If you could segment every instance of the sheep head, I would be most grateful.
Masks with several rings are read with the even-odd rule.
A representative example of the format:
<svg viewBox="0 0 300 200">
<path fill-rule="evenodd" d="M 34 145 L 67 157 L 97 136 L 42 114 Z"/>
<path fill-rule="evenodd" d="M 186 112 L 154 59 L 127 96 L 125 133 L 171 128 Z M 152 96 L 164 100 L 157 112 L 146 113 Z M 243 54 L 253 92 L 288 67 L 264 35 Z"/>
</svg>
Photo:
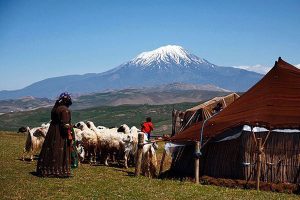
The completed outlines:
<svg viewBox="0 0 300 200">
<path fill-rule="evenodd" d="M 24 133 L 28 131 L 28 127 L 25 127 L 23 126 L 19 128 L 17 133 Z"/>
<path fill-rule="evenodd" d="M 129 134 L 130 133 L 130 129 L 129 129 L 128 125 L 124 124 L 120 126 L 117 131 L 120 132 L 124 132 L 122 133 Z"/>
<path fill-rule="evenodd" d="M 81 129 L 81 130 L 87 125 L 83 122 L 81 121 L 75 124 L 76 129 L 77 128 Z"/>
</svg>

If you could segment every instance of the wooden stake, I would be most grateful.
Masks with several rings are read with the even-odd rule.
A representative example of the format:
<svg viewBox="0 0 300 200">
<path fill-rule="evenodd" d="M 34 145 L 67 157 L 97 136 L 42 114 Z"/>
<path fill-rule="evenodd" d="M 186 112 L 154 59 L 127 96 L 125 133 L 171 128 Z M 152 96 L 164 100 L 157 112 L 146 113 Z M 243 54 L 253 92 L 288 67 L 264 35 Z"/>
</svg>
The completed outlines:
<svg viewBox="0 0 300 200">
<path fill-rule="evenodd" d="M 136 161 L 135 172 L 135 176 L 139 176 L 140 174 L 141 166 L 142 156 L 144 141 L 144 135 L 143 133 L 139 133 L 138 136 L 138 148 L 136 156 Z"/>
<path fill-rule="evenodd" d="M 259 192 L 260 184 L 261 168 L 261 162 L 262 156 L 261 158 L 262 154 L 261 156 L 262 152 L 262 138 L 257 138 L 257 142 L 258 146 L 257 151 L 257 171 L 256 184 L 256 188 Z"/>
<path fill-rule="evenodd" d="M 162 173 L 164 165 L 165 158 L 166 154 L 166 150 L 164 148 L 164 150 L 161 160 L 160 166 L 159 175 Z"/>
<path fill-rule="evenodd" d="M 195 145 L 195 183 L 198 184 L 199 182 L 199 161 L 200 147 L 200 143 L 198 140 Z"/>
</svg>

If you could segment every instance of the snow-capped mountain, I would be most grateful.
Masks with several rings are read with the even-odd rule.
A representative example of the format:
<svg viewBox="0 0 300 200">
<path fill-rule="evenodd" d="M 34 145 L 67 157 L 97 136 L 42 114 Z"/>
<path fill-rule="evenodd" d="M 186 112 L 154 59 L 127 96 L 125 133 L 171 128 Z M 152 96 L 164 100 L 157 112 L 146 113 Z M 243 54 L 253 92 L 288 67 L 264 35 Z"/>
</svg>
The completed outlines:
<svg viewBox="0 0 300 200">
<path fill-rule="evenodd" d="M 113 69 L 103 73 L 96 74 L 74 75 L 51 78 L 40 81 L 33 84 L 20 90 L 10 91 L 0 91 L 0 99 L 16 98 L 29 95 L 37 97 L 42 97 L 55 98 L 61 91 L 67 91 L 76 94 L 81 94 L 95 92 L 99 92 L 107 90 L 133 88 L 155 86 L 177 82 L 195 84 L 210 84 L 232 91 L 244 91 L 256 83 L 262 76 L 261 74 L 231 67 L 223 67 L 215 65 L 190 53 L 181 46 L 171 45 L 167 45 L 151 51 L 141 53 L 131 60 Z"/>
<path fill-rule="evenodd" d="M 209 63 L 209 62 L 194 55 L 188 52 L 180 46 L 172 45 L 166 45 L 168 46 L 161 47 L 152 51 L 144 52 L 140 54 L 136 57 L 127 63 L 126 64 L 134 65 L 142 68 L 143 69 L 150 68 L 148 67 L 153 67 L 167 70 L 174 66 L 183 68 L 187 68 L 192 66 L 194 66 L 190 64 L 205 64 L 213 66 L 213 64 Z"/>
</svg>

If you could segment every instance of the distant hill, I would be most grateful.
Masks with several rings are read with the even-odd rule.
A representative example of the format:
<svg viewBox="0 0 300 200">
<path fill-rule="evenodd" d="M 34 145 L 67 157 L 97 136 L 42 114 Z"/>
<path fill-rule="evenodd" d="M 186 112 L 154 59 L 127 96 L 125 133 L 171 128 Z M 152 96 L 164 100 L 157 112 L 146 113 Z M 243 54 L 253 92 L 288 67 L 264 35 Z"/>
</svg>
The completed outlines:
<svg viewBox="0 0 300 200">
<path fill-rule="evenodd" d="M 155 105 L 170 104 L 186 102 L 199 102 L 218 96 L 226 95 L 229 91 L 223 89 L 212 85 L 203 85 L 179 83 L 173 83 L 158 86 L 156 87 L 145 87 L 134 89 L 115 90 L 107 92 L 84 95 L 73 98 L 72 110 L 77 110 L 101 106 L 116 106 L 126 104 L 134 105 L 137 104 L 144 104 Z M 44 107 L 52 107 L 56 101 L 44 98 L 26 97 L 14 100 L 0 100 L 0 113 L 14 112 L 19 111 L 26 111 Z"/>
<path fill-rule="evenodd" d="M 132 105 L 139 104 L 159 105 L 166 104 L 170 104 L 186 102 L 198 102 L 206 100 L 212 98 L 216 96 L 222 96 L 229 93 L 229 91 L 210 85 L 203 86 L 190 84 L 174 83 L 175 84 L 161 85 L 163 86 L 135 89 L 127 89 L 95 94 L 81 96 L 77 98 L 73 106 L 73 109 L 80 109 L 105 105 L 110 106 L 114 106 L 126 104 Z"/>
<path fill-rule="evenodd" d="M 144 121 L 146 116 L 151 116 L 153 120 L 155 127 L 153 134 L 171 134 L 171 113 L 174 106 L 176 109 L 183 110 L 195 106 L 195 103 L 182 103 L 180 104 L 154 105 L 132 105 L 112 106 L 114 107 L 107 106 L 103 106 L 97 107 L 81 110 L 72 110 L 72 123 L 75 123 L 79 121 L 85 121 L 90 120 L 94 122 L 97 126 L 102 125 L 108 127 L 117 127 L 124 123 L 130 126 L 136 126 L 139 128 L 142 121 Z M 0 131 L 13 131 L 17 132 L 18 128 L 22 126 L 36 127 L 50 120 L 50 108 L 42 108 L 34 110 L 21 112 L 6 113 L 0 116 Z"/>
<path fill-rule="evenodd" d="M 52 99 L 62 92 L 67 91 L 73 94 L 79 95 L 110 90 L 117 90 L 131 88 L 157 86 L 163 84 L 178 82 L 193 84 L 209 84 L 232 91 L 245 91 L 255 84 L 263 75 L 257 73 L 231 67 L 224 67 L 213 64 L 208 61 L 190 53 L 180 46 L 168 45 L 149 52 L 143 52 L 133 59 L 113 69 L 103 73 L 97 73 L 81 75 L 74 75 L 64 76 L 46 79 L 35 83 L 29 86 L 19 90 L 9 91 L 0 91 L 0 99 L 12 99 L 19 98 L 24 96 L 45 97 Z"/>
<path fill-rule="evenodd" d="M 36 98 L 31 96 L 27 96 L 19 99 L 11 100 L 13 99 L 7 100 L 0 100 L 0 113 L 4 113 L 13 112 L 23 111 L 34 110 L 39 108 L 48 107 L 54 104 L 55 101 L 45 98 Z"/>
</svg>

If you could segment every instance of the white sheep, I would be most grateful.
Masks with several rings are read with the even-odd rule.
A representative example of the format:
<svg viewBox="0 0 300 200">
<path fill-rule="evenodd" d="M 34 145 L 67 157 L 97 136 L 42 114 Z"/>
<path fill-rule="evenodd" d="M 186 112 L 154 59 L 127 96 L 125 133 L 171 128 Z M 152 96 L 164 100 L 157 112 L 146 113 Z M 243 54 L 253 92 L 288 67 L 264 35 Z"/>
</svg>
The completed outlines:
<svg viewBox="0 0 300 200">
<path fill-rule="evenodd" d="M 73 128 L 75 137 L 75 141 L 80 141 L 81 143 L 82 139 L 82 130 L 78 128 L 74 127 Z"/>
<path fill-rule="evenodd" d="M 108 159 L 110 155 L 112 155 L 116 154 L 118 158 L 124 158 L 125 150 L 125 144 L 124 140 L 127 137 L 123 134 L 125 133 L 118 132 L 118 128 L 113 128 L 109 129 L 107 128 L 101 129 L 97 129 L 93 122 L 89 121 L 87 123 L 91 130 L 92 130 L 97 134 L 100 153 L 105 165 L 108 166 Z"/>
<path fill-rule="evenodd" d="M 125 134 L 130 134 L 130 129 L 128 125 L 124 124 L 120 126 L 117 130 L 117 131 L 121 133 L 121 132 Z"/>
<path fill-rule="evenodd" d="M 142 157 L 141 170 L 141 174 L 147 177 L 152 178 L 157 176 L 157 160 L 156 153 L 155 151 L 158 147 L 156 143 L 152 143 L 148 144 L 144 144 L 143 149 Z"/>
<path fill-rule="evenodd" d="M 85 158 L 85 151 L 82 145 L 80 144 L 82 143 L 78 144 L 77 143 L 76 148 L 79 160 L 79 162 L 83 162 Z"/>
<path fill-rule="evenodd" d="M 137 151 L 138 139 L 138 134 L 142 132 L 134 126 L 132 127 L 131 127 L 128 134 L 124 134 L 127 135 L 127 139 L 124 139 L 125 145 L 125 152 L 124 159 L 125 157 L 125 162 L 124 164 L 127 169 L 128 167 L 128 163 L 131 161 L 134 165 L 135 161 L 135 155 Z M 127 125 L 124 127 L 125 133 L 127 129 L 126 126 L 128 127 Z M 123 124 L 121 127 L 124 126 Z M 146 138 L 146 137 L 147 136 L 143 137 Z"/>
<path fill-rule="evenodd" d="M 85 154 L 90 158 L 90 163 L 92 163 L 96 161 L 97 150 L 98 142 L 97 136 L 95 132 L 88 128 L 88 126 L 83 122 L 81 121 L 77 123 L 74 125 L 82 131 L 76 134 L 82 136 L 82 145 L 85 150 Z"/>
<path fill-rule="evenodd" d="M 49 124 L 44 124 L 44 125 L 40 127 L 36 127 L 31 129 L 28 127 L 26 127 L 27 136 L 24 149 L 23 151 L 22 158 L 23 162 L 25 160 L 25 156 L 26 154 L 30 154 L 30 162 L 31 160 L 32 162 L 34 153 L 36 153 L 41 149 L 45 139 L 47 132 L 49 128 L 50 124 L 48 123 Z"/>
</svg>

